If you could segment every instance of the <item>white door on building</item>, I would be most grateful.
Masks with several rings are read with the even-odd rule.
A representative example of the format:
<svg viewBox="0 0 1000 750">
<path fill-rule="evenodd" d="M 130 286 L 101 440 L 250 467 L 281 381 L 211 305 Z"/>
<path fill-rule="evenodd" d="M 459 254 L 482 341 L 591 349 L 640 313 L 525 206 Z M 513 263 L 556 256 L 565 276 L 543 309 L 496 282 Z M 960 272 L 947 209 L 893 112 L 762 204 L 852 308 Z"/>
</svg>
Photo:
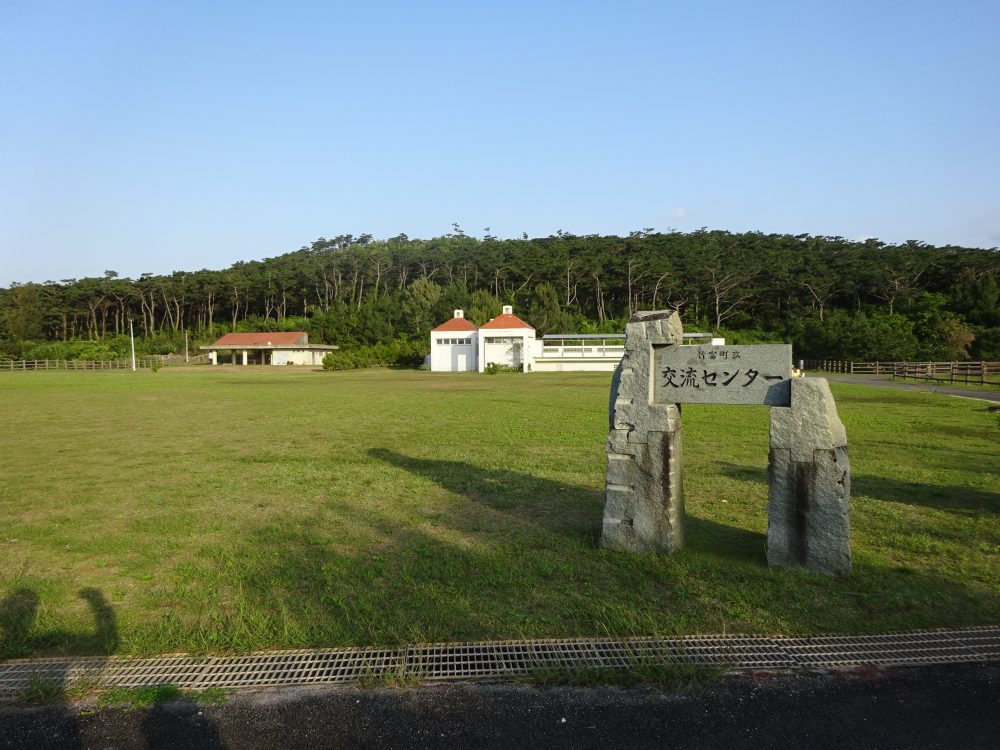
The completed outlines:
<svg viewBox="0 0 1000 750">
<path fill-rule="evenodd" d="M 463 353 L 456 353 L 456 371 L 463 372 L 467 371 L 467 354 Z"/>
</svg>

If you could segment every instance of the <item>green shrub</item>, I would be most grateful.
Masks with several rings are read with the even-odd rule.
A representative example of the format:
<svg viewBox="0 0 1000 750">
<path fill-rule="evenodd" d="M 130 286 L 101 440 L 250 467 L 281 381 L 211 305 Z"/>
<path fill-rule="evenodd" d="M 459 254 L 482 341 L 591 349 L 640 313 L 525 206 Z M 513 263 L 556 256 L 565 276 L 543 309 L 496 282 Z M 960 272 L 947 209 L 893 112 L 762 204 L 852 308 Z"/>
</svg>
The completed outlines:
<svg viewBox="0 0 1000 750">
<path fill-rule="evenodd" d="M 33 344 L 24 348 L 23 353 L 25 359 L 102 360 L 121 359 L 129 354 L 127 338 L 124 344 L 109 339 L 103 342 L 82 340 L 72 340 L 64 342 L 48 342 Z"/>
<path fill-rule="evenodd" d="M 494 375 L 500 373 L 521 373 L 522 369 L 518 367 L 514 367 L 509 365 L 490 362 L 485 366 L 484 371 L 488 374 Z"/>
<path fill-rule="evenodd" d="M 0 338 L 0 355 L 9 359 L 21 359 L 21 353 L 23 349 L 24 342 L 14 341 L 13 340 Z"/>
<path fill-rule="evenodd" d="M 128 336 L 109 336 L 100 341 L 73 339 L 66 341 L 32 342 L 22 342 L 19 359 L 38 360 L 46 359 L 69 360 L 112 360 L 129 358 L 131 351 L 131 343 Z M 143 339 L 137 336 L 135 341 L 137 355 L 141 356 L 173 353 L 178 346 L 165 338 Z"/>
<path fill-rule="evenodd" d="M 426 347 L 424 343 L 396 339 L 388 343 L 379 343 L 369 346 L 361 346 L 329 352 L 323 359 L 323 369 L 330 371 L 344 370 L 378 366 L 406 368 L 416 368 L 422 366 Z"/>
</svg>

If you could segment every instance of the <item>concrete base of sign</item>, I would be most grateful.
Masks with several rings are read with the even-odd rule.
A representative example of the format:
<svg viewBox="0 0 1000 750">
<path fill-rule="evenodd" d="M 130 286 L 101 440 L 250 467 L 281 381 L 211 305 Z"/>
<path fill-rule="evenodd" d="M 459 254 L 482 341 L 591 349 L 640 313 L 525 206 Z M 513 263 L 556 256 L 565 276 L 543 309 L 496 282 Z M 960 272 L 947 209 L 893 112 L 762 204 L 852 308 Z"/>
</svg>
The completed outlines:
<svg viewBox="0 0 1000 750">
<path fill-rule="evenodd" d="M 849 510 L 850 494 L 850 467 L 845 429 L 839 418 L 827 381 L 821 378 L 793 378 L 791 382 L 791 406 L 771 408 L 770 434 L 767 558 L 769 565 L 793 569 L 803 569 L 830 575 L 847 575 L 851 569 Z"/>
<path fill-rule="evenodd" d="M 683 546 L 683 523 L 684 511 L 681 460 L 681 431 L 680 410 L 676 404 L 653 404 L 654 371 L 654 347 L 676 346 L 682 343 L 682 327 L 677 313 L 659 312 L 639 312 L 630 319 L 626 329 L 625 353 L 613 379 L 609 413 L 610 429 L 606 449 L 608 462 L 601 546 L 622 551 L 670 553 Z"/>
</svg>

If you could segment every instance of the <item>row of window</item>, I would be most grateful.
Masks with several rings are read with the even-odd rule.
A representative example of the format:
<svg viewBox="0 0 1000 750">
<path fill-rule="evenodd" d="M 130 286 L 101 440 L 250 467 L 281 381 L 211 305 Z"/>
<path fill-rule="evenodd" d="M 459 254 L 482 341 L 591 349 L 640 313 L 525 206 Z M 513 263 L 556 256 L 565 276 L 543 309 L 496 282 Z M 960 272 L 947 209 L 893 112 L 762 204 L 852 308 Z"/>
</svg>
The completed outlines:
<svg viewBox="0 0 1000 750">
<path fill-rule="evenodd" d="M 437 338 L 436 343 L 443 345 L 471 345 L 474 341 L 470 338 Z M 522 339 L 518 337 L 485 337 L 485 343 L 506 344 L 521 343 Z"/>
</svg>

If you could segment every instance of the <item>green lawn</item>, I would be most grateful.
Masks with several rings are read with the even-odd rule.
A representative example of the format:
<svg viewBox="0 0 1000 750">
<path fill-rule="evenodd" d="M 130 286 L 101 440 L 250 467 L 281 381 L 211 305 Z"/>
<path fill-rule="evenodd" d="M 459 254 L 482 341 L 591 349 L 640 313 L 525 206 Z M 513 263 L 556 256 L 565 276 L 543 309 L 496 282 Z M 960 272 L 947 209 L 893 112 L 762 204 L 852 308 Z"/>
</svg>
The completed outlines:
<svg viewBox="0 0 1000 750">
<path fill-rule="evenodd" d="M 608 374 L 454 375 L 376 370 L 325 374 L 298 368 L 168 368 L 158 372 L 0 373 L 0 657 L 49 654 L 202 652 L 477 639 L 724 632 L 802 634 L 944 627 L 1000 623 L 1000 503 L 998 419 L 982 402 L 850 385 L 832 385 L 849 436 L 853 475 L 853 576 L 841 580 L 769 569 L 764 561 L 768 410 L 754 407 L 690 406 L 683 409 L 688 547 L 672 557 L 640 556 L 599 550 Z"/>
</svg>

